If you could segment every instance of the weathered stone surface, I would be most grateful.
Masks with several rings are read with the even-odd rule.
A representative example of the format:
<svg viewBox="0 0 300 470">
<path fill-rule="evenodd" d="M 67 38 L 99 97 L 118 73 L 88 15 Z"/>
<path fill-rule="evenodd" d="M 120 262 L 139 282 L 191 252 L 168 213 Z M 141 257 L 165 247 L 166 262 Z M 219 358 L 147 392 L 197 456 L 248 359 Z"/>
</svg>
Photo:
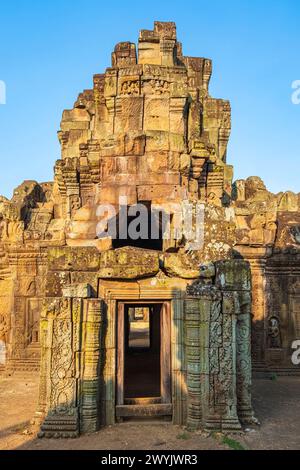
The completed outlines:
<svg viewBox="0 0 300 470">
<path fill-rule="evenodd" d="M 298 272 L 300 248 L 300 215 L 299 195 L 290 192 L 275 194 L 270 193 L 260 178 L 256 177 L 251 177 L 246 180 L 240 180 L 234 184 L 234 201 L 237 226 L 236 233 L 237 237 L 236 252 L 250 263 L 252 275 L 252 291 L 253 297 L 252 306 L 253 314 L 252 337 L 252 352 L 254 363 L 261 369 L 284 367 L 293 372 L 290 346 L 299 334 L 293 329 L 292 324 L 300 321 L 298 304 L 289 293 L 291 286 L 299 277 Z M 275 324 L 277 329 L 276 339 L 269 326 Z"/>
<path fill-rule="evenodd" d="M 173 276 L 178 277 L 185 279 L 197 279 L 199 276 L 200 268 L 200 264 L 199 259 L 191 258 L 187 258 L 187 256 L 181 255 L 177 253 L 168 253 L 161 256 L 161 265 L 163 269 L 169 276 Z"/>
<path fill-rule="evenodd" d="M 249 263 L 245 261 L 239 260 L 228 260 L 224 261 L 220 261 L 216 262 L 216 285 L 221 289 L 231 291 L 229 290 L 240 291 L 238 290 L 247 291 L 251 291 L 251 277 L 249 267 Z"/>
<path fill-rule="evenodd" d="M 93 297 L 93 292 L 92 287 L 88 284 L 76 284 L 74 283 L 70 285 L 63 287 L 62 292 L 62 296 L 68 298 L 89 298 Z"/>
<path fill-rule="evenodd" d="M 157 252 L 150 251 L 146 251 L 139 249 L 128 247 L 104 253 L 101 254 L 101 259 L 100 268 L 98 274 L 99 278 L 122 279 L 135 279 L 154 276 L 159 272 L 159 257 Z"/>
<path fill-rule="evenodd" d="M 56 247 L 48 249 L 48 258 L 49 270 L 58 271 L 97 271 L 99 267 L 100 263 L 100 255 L 96 248 L 92 248 L 82 247 L 74 249 L 67 247 Z"/>
</svg>

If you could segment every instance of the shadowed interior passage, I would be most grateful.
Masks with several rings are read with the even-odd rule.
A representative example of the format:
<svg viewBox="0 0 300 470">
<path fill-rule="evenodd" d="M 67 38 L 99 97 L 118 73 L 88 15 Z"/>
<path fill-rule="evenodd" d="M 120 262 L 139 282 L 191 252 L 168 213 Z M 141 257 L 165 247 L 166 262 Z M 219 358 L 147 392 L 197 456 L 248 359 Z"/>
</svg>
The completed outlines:
<svg viewBox="0 0 300 470">
<path fill-rule="evenodd" d="M 125 306 L 125 352 L 124 385 L 124 395 L 125 399 L 151 397 L 160 397 L 161 393 L 160 388 L 160 328 L 161 304 L 147 305 L 129 305 Z"/>
</svg>

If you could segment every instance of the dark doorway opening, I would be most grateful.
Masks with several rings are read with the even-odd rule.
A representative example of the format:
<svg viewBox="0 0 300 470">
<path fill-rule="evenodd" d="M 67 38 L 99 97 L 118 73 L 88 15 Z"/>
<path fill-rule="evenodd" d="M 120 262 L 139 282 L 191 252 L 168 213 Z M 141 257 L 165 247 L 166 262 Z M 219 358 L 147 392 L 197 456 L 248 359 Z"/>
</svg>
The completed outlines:
<svg viewBox="0 0 300 470">
<path fill-rule="evenodd" d="M 162 304 L 147 305 L 125 305 L 125 315 L 124 334 L 125 332 L 124 357 L 124 395 L 125 403 L 129 400 L 137 398 L 154 397 L 160 398 L 161 393 L 161 362 L 160 329 Z"/>
<path fill-rule="evenodd" d="M 116 418 L 119 422 L 125 419 L 145 419 L 152 418 L 171 419 L 173 412 L 171 385 L 171 319 L 170 302 L 161 302 L 157 301 L 147 302 L 117 302 L 117 330 L 118 334 L 117 345 L 117 375 Z"/>
<path fill-rule="evenodd" d="M 166 215 L 162 212 L 156 210 L 151 207 L 151 202 L 147 201 L 140 201 L 139 204 L 142 205 L 144 210 L 141 213 L 139 205 L 134 206 L 123 206 L 121 207 L 116 219 L 116 239 L 113 240 L 113 248 L 115 249 L 129 246 L 151 250 L 162 251 L 163 247 L 163 233 L 166 222 Z M 136 233 L 133 234 L 130 229 L 130 225 L 140 217 L 140 221 L 133 226 L 136 228 Z M 134 211 L 135 215 L 130 215 L 130 211 Z"/>
</svg>

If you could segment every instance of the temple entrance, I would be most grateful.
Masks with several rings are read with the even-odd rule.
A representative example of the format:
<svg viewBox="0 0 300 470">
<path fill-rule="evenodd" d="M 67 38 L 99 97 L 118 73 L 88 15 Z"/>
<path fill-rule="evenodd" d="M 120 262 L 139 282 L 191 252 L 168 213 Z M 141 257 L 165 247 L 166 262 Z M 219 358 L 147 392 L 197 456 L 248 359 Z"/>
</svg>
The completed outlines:
<svg viewBox="0 0 300 470">
<path fill-rule="evenodd" d="M 117 400 L 116 415 L 119 420 L 136 417 L 145 418 L 145 417 L 172 416 L 171 393 L 170 354 L 170 310 L 168 302 L 157 302 L 145 303 L 126 302 L 118 304 L 118 350 L 117 373 Z"/>
<path fill-rule="evenodd" d="M 125 323 L 124 380 L 124 395 L 125 403 L 131 399 L 146 397 L 160 397 L 160 318 L 161 304 L 145 306 L 125 306 Z"/>
</svg>

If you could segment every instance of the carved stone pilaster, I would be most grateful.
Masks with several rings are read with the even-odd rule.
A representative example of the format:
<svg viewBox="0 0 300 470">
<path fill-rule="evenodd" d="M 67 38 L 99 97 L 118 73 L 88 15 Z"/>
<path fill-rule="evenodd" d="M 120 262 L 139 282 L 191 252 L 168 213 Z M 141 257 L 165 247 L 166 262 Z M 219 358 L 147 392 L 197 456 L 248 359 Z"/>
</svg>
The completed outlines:
<svg viewBox="0 0 300 470">
<path fill-rule="evenodd" d="M 200 366 L 201 362 L 200 357 L 200 330 L 199 326 L 200 318 L 200 299 L 187 299 L 185 302 L 185 319 L 186 323 L 185 334 L 186 357 L 187 363 L 187 390 L 188 394 L 187 407 L 187 424 L 188 428 L 194 430 L 200 427 L 202 418 L 201 399 L 201 373 Z"/>
<path fill-rule="evenodd" d="M 81 365 L 82 376 L 80 390 L 80 426 L 81 432 L 96 432 L 99 428 L 100 376 L 100 367 L 101 337 L 103 334 L 103 308 L 102 301 L 98 299 L 88 299 L 84 301 L 84 311 L 82 327 L 82 342 Z"/>
<path fill-rule="evenodd" d="M 74 324 L 72 316 L 72 299 L 60 298 L 54 299 L 47 299 L 47 311 L 48 323 L 46 345 L 47 350 L 46 357 L 47 364 L 43 366 L 49 371 L 48 391 L 47 402 L 47 415 L 45 420 L 41 427 L 40 437 L 77 437 L 79 430 L 77 400 L 76 364 L 74 358 L 73 347 L 73 343 L 76 338 L 74 334 Z"/>
<path fill-rule="evenodd" d="M 222 297 L 222 302 L 211 311 L 210 324 L 210 350 L 209 373 L 209 384 L 210 388 L 209 401 L 209 408 L 205 422 L 205 427 L 209 429 L 236 430 L 241 428 L 237 413 L 236 380 L 236 337 L 235 292 L 224 292 L 218 294 Z"/>
<path fill-rule="evenodd" d="M 51 344 L 49 340 L 50 328 L 49 322 L 47 316 L 47 311 L 48 299 L 44 299 L 43 306 L 41 314 L 40 329 L 41 360 L 40 370 L 39 393 L 39 397 L 37 410 L 35 414 L 35 419 L 41 422 L 45 416 L 47 405 L 47 401 L 48 383 L 50 362 L 49 357 L 51 353 Z"/>
<path fill-rule="evenodd" d="M 251 352 L 251 291 L 238 292 L 238 305 L 236 306 L 237 318 L 237 329 L 236 333 L 237 353 L 237 386 L 238 414 L 240 421 L 246 423 L 253 422 L 253 412 L 251 400 L 252 369 Z"/>
</svg>

